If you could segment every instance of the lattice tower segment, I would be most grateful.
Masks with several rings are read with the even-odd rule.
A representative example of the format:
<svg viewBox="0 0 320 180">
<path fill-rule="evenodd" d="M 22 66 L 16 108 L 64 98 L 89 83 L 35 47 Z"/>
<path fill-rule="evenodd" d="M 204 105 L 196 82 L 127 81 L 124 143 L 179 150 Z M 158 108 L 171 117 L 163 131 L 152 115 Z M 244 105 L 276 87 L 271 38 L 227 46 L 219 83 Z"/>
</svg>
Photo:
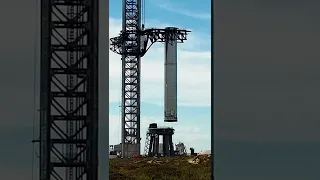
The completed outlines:
<svg viewBox="0 0 320 180">
<path fill-rule="evenodd" d="M 41 81 L 40 96 L 40 180 L 62 179 L 65 180 L 97 180 L 98 176 L 98 84 L 98 0 L 41 0 L 41 72 L 40 77 Z"/>
</svg>

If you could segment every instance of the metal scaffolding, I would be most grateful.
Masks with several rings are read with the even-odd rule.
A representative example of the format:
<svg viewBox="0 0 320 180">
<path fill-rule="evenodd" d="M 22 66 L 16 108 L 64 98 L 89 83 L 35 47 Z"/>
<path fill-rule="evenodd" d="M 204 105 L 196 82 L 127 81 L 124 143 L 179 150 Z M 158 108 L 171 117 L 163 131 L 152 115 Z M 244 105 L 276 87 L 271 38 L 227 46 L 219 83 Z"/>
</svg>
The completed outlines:
<svg viewBox="0 0 320 180">
<path fill-rule="evenodd" d="M 98 168 L 98 0 L 41 0 L 41 65 L 40 110 L 40 147 L 40 180 L 49 180 L 53 179 L 62 180 L 97 180 Z"/>
</svg>

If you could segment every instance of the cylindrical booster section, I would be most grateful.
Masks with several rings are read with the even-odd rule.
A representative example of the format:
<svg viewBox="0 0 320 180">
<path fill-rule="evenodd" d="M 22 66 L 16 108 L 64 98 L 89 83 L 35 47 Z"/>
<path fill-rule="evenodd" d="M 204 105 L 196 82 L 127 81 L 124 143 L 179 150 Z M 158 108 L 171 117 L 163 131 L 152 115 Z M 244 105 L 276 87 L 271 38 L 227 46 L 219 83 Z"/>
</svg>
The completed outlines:
<svg viewBox="0 0 320 180">
<path fill-rule="evenodd" d="M 164 121 L 167 122 L 177 122 L 177 40 L 168 38 L 165 42 L 165 62 L 164 67 L 165 79 L 164 84 L 165 82 L 164 99 Z M 176 28 L 169 27 L 165 29 L 178 29 Z"/>
</svg>

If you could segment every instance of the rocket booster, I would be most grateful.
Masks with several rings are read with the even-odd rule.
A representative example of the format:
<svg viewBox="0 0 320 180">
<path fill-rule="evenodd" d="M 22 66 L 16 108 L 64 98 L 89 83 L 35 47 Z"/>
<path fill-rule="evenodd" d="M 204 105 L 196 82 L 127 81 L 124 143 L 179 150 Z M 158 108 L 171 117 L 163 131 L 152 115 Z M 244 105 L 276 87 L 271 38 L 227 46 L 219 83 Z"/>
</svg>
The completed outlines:
<svg viewBox="0 0 320 180">
<path fill-rule="evenodd" d="M 176 40 L 167 38 L 166 42 L 165 43 L 165 60 L 164 69 L 165 77 L 164 84 L 165 82 L 164 97 L 164 121 L 167 122 L 177 122 L 177 42 Z M 171 30 L 171 27 L 167 27 L 170 28 Z"/>
</svg>

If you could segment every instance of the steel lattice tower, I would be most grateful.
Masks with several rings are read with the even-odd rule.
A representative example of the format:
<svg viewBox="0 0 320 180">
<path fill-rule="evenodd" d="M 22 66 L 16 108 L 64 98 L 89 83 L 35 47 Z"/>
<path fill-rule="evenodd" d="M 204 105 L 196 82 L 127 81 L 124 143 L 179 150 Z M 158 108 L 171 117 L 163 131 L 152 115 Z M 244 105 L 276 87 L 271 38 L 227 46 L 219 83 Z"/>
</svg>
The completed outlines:
<svg viewBox="0 0 320 180">
<path fill-rule="evenodd" d="M 40 105 L 40 180 L 49 180 L 53 179 L 62 180 L 97 180 L 98 168 L 98 56 L 98 0 L 41 0 L 41 72 Z"/>
<path fill-rule="evenodd" d="M 141 28 L 141 0 L 123 0 L 123 11 L 122 32 L 125 33 L 127 38 L 123 42 L 122 51 L 126 53 L 122 53 L 122 124 L 122 140 L 121 140 L 123 152 L 123 156 L 130 156 L 130 154 L 139 154 L 140 150 L 140 47 L 140 36 L 138 32 Z"/>
</svg>

